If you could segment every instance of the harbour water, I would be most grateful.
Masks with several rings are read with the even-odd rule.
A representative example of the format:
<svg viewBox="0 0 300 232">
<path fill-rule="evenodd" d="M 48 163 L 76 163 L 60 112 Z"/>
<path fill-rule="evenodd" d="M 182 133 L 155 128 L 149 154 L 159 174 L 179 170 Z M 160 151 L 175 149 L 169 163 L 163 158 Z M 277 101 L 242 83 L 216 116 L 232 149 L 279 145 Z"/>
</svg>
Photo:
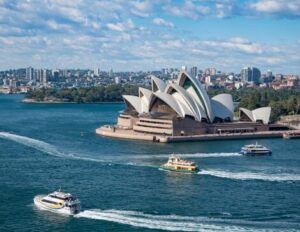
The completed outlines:
<svg viewBox="0 0 300 232">
<path fill-rule="evenodd" d="M 267 139 L 257 140 L 257 142 L 272 149 L 274 155 L 261 157 L 245 157 L 238 154 L 240 147 L 256 141 L 251 140 L 218 141 L 164 144 L 137 141 L 119 140 L 101 137 L 95 134 L 95 129 L 101 125 L 115 123 L 118 113 L 124 108 L 123 104 L 24 104 L 20 102 L 22 96 L 0 96 L 0 231 L 218 231 L 300 231 L 300 140 Z M 84 211 L 74 217 L 62 216 L 36 209 L 33 203 L 33 196 L 51 192 L 60 188 L 78 196 L 81 200 Z M 196 175 L 159 171 L 158 166 L 166 161 L 169 155 L 174 152 L 181 154 L 185 158 L 195 161 L 199 166 L 200 172 Z"/>
</svg>

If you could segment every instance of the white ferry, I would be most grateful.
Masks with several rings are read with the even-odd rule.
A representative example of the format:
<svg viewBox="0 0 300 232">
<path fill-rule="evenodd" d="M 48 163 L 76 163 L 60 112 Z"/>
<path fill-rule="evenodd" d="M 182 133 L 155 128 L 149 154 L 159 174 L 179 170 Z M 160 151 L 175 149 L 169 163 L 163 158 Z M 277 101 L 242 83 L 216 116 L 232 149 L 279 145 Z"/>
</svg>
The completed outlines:
<svg viewBox="0 0 300 232">
<path fill-rule="evenodd" d="M 46 210 L 57 213 L 69 215 L 73 215 L 79 213 L 81 209 L 81 206 L 80 201 L 69 193 L 65 193 L 60 191 L 56 191 L 47 195 L 39 195 L 34 197 L 34 204 L 39 208 L 43 210 Z"/>
<path fill-rule="evenodd" d="M 200 170 L 199 169 L 198 167 L 194 162 L 181 159 L 180 157 L 173 154 L 173 155 L 170 156 L 168 162 L 160 166 L 160 168 L 166 170 L 179 172 L 196 173 Z"/>
<path fill-rule="evenodd" d="M 263 146 L 256 143 L 257 144 L 244 145 L 246 146 L 242 147 L 240 153 L 244 155 L 271 155 L 272 153 L 273 152 L 269 149 Z"/>
</svg>

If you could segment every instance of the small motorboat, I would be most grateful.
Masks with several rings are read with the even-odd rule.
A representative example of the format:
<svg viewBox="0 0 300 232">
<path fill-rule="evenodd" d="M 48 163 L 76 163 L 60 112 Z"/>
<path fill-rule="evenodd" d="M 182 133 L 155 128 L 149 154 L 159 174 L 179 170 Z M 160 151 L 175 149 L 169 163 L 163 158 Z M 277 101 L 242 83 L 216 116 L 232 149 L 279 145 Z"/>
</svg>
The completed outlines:
<svg viewBox="0 0 300 232">
<path fill-rule="evenodd" d="M 246 146 L 242 147 L 240 153 L 244 155 L 271 155 L 272 153 L 273 152 L 269 149 L 263 146 L 256 143 L 257 144 L 244 145 Z"/>
<path fill-rule="evenodd" d="M 74 215 L 80 212 L 81 210 L 81 206 L 80 201 L 69 193 L 65 193 L 60 191 L 56 191 L 47 195 L 38 195 L 34 197 L 34 203 L 39 209 L 46 210 L 56 213 L 64 214 L 69 215 Z"/>
</svg>

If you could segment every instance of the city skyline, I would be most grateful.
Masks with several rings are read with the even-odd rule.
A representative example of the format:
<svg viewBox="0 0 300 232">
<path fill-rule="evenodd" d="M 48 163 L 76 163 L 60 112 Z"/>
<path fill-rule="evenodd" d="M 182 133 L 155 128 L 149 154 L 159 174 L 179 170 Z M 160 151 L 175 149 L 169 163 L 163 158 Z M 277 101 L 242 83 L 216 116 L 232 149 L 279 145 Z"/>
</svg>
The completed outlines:
<svg viewBox="0 0 300 232">
<path fill-rule="evenodd" d="M 221 1 L 217 0 L 181 1 L 93 1 L 69 0 L 59 1 L 55 0 L 35 1 L 12 1 L 0 0 L 0 51 L 2 59 L 0 59 L 0 70 L 32 66 L 36 67 L 55 68 L 92 68 L 99 67 L 103 70 L 127 71 L 150 70 L 186 65 L 190 68 L 196 66 L 201 68 L 210 67 L 215 67 L 226 72 L 239 72 L 244 65 L 258 67 L 264 72 L 269 69 L 276 73 L 300 74 L 300 21 L 300 1 L 293 0 L 288 2 L 281 0 L 245 0 L 241 1 L 229 0 Z"/>
</svg>

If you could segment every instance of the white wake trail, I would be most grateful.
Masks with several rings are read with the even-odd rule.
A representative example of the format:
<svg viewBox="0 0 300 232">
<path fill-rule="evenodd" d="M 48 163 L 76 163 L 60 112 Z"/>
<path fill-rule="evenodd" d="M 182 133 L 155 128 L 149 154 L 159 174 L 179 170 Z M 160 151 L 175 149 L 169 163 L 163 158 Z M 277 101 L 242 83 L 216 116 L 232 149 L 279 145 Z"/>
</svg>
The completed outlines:
<svg viewBox="0 0 300 232">
<path fill-rule="evenodd" d="M 74 216 L 80 218 L 87 218 L 91 219 L 107 221 L 139 227 L 143 228 L 164 230 L 171 231 L 202 231 L 209 232 L 216 231 L 233 232 L 237 231 L 242 232 L 247 231 L 251 231 L 251 229 L 247 227 L 238 226 L 234 225 L 225 225 L 219 224 L 225 221 L 224 219 L 216 220 L 204 217 L 194 217 L 171 215 L 158 215 L 146 214 L 142 212 L 131 211 L 113 210 L 107 210 L 93 209 L 91 210 L 86 210 Z M 262 230 L 258 229 L 258 231 L 276 231 L 272 229 Z M 218 224 L 215 222 L 219 222 Z"/>
<path fill-rule="evenodd" d="M 177 154 L 181 157 L 190 158 L 209 158 L 226 157 L 238 157 L 243 155 L 239 153 L 189 153 L 186 154 Z M 158 159 L 163 158 L 167 158 L 172 154 L 160 154 L 158 155 L 140 155 L 130 156 L 130 158 L 139 159 L 149 159 L 156 158 Z"/>
<path fill-rule="evenodd" d="M 31 147 L 43 152 L 54 156 L 63 157 L 66 155 L 62 153 L 57 150 L 56 147 L 53 146 L 45 142 L 27 137 L 9 133 L 5 132 L 0 132 L 0 138 L 9 140 L 22 144 L 26 146 Z"/>
<path fill-rule="evenodd" d="M 87 157 L 78 156 L 73 154 L 67 153 L 65 153 L 58 151 L 56 147 L 52 145 L 42 141 L 24 136 L 22 136 L 5 132 L 0 132 L 0 138 L 10 140 L 24 145 L 28 147 L 31 147 L 35 149 L 50 155 L 62 158 L 78 159 L 96 162 L 104 162 L 104 161 Z"/>
<path fill-rule="evenodd" d="M 273 181 L 279 181 L 277 182 L 286 181 L 300 181 L 300 175 L 298 174 L 281 173 L 277 174 L 258 173 L 250 172 L 235 172 L 216 170 L 212 170 L 208 169 L 210 170 L 202 170 L 197 174 L 203 175 L 207 175 L 214 176 L 222 178 L 234 179 L 239 180 L 252 180 Z"/>
<path fill-rule="evenodd" d="M 17 143 L 33 148 L 42 152 L 49 155 L 58 157 L 63 158 L 79 160 L 83 160 L 92 162 L 96 162 L 109 164 L 122 165 L 135 166 L 150 167 L 154 167 L 154 166 L 135 163 L 133 162 L 125 162 L 123 163 L 121 159 L 120 162 L 116 162 L 109 160 L 105 160 L 92 158 L 79 155 L 70 153 L 65 153 L 60 151 L 54 146 L 50 144 L 43 141 L 27 137 L 6 132 L 0 132 L 0 138 L 16 142 Z"/>
</svg>

